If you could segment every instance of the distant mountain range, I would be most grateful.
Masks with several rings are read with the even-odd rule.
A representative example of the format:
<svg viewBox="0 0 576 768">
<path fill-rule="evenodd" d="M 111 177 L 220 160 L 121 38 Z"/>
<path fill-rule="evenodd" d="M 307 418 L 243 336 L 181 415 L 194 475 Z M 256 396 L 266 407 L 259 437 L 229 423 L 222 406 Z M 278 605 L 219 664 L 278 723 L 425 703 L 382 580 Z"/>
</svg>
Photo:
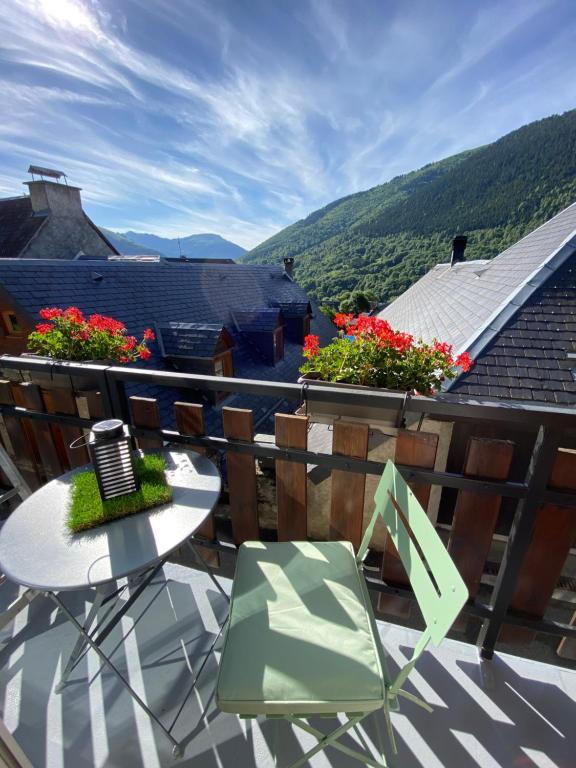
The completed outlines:
<svg viewBox="0 0 576 768">
<path fill-rule="evenodd" d="M 132 231 L 119 233 L 100 227 L 102 232 L 122 255 L 159 255 L 176 258 L 183 256 L 215 259 L 224 258 L 237 259 L 245 253 L 245 249 L 215 234 L 202 234 L 192 235 L 180 238 L 165 238 L 150 234 Z"/>
<path fill-rule="evenodd" d="M 431 164 L 371 189 L 335 201 L 278 233 L 245 255 L 241 261 L 252 263 L 278 263 L 285 257 L 295 257 L 295 275 L 301 286 L 317 299 L 331 301 L 351 290 L 372 290 L 382 304 L 390 302 L 437 263 L 449 260 L 453 235 L 468 235 L 467 259 L 491 258 L 576 200 L 576 110 L 529 124 L 492 143 Z"/>
</svg>

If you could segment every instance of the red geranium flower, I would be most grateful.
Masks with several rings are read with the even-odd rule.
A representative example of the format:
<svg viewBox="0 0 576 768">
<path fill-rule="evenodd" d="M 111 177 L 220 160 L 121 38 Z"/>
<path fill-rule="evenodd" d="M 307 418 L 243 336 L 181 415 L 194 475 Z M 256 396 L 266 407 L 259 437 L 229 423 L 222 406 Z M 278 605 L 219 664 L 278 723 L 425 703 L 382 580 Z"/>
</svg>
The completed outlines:
<svg viewBox="0 0 576 768">
<path fill-rule="evenodd" d="M 471 360 L 468 352 L 465 352 L 457 356 L 455 363 L 457 367 L 458 366 L 462 368 L 464 372 L 468 372 L 473 365 L 473 361 Z"/>
<path fill-rule="evenodd" d="M 353 318 L 352 314 L 339 313 L 335 313 L 333 322 L 339 329 L 344 328 Z"/>
<path fill-rule="evenodd" d="M 82 312 L 76 307 L 71 306 L 65 310 L 63 314 L 65 318 L 79 324 L 84 322 L 84 317 Z"/>
<path fill-rule="evenodd" d="M 39 313 L 41 318 L 47 320 L 52 320 L 53 318 L 61 316 L 63 312 L 61 309 L 55 307 L 53 308 L 45 308 L 41 309 Z"/>
<path fill-rule="evenodd" d="M 32 351 L 57 359 L 82 361 L 91 360 L 107 360 L 111 359 L 126 363 L 135 361 L 139 358 L 148 359 L 151 355 L 145 343 L 155 338 L 151 329 L 147 328 L 140 343 L 135 336 L 126 336 L 126 327 L 121 321 L 96 313 L 89 316 L 87 321 L 79 308 L 73 306 L 66 309 L 45 307 L 40 312 L 41 318 L 51 322 L 39 323 L 28 338 L 28 348 Z"/>
<path fill-rule="evenodd" d="M 401 391 L 416 391 L 425 394 L 432 394 L 440 390 L 444 381 L 455 378 L 459 373 L 455 368 L 460 367 L 464 373 L 470 369 L 472 362 L 466 352 L 458 356 L 455 361 L 450 343 L 435 340 L 431 343 L 415 338 L 410 334 L 393 329 L 387 321 L 376 317 L 362 314 L 356 317 L 343 313 L 336 313 L 334 321 L 339 330 L 338 336 L 325 347 L 320 348 L 318 337 L 311 334 L 306 337 L 303 353 L 306 361 L 300 369 L 302 373 L 314 373 L 320 380 L 389 388 Z"/>
<path fill-rule="evenodd" d="M 304 344 L 304 348 L 303 355 L 309 358 L 314 356 L 318 354 L 320 345 L 318 335 L 310 334 L 305 337 Z"/>
</svg>

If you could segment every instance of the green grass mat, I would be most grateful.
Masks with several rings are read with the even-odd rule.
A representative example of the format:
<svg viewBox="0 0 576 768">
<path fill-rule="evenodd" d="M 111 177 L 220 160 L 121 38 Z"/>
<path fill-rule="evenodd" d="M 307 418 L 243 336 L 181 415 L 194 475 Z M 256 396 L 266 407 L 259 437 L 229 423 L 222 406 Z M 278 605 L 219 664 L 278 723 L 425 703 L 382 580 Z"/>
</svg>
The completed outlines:
<svg viewBox="0 0 576 768">
<path fill-rule="evenodd" d="M 94 470 L 79 474 L 73 480 L 71 496 L 71 504 L 68 515 L 68 527 L 74 533 L 89 529 L 112 520 L 124 517 L 167 502 L 172 498 L 172 489 L 168 486 L 165 475 L 166 462 L 162 455 L 151 454 L 136 460 L 136 473 L 140 483 L 139 491 L 102 502 Z"/>
</svg>

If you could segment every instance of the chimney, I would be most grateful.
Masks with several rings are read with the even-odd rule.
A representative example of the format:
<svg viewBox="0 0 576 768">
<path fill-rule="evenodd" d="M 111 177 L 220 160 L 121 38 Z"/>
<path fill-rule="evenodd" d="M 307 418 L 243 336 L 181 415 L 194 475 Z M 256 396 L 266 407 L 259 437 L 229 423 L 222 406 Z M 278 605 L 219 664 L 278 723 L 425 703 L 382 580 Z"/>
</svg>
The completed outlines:
<svg viewBox="0 0 576 768">
<path fill-rule="evenodd" d="M 32 182 L 24 182 L 29 190 L 33 213 L 38 214 L 50 213 L 55 216 L 78 217 L 83 217 L 83 213 L 80 192 L 80 188 L 69 186 L 64 173 L 56 170 L 31 165 L 28 170 L 32 177 Z M 45 176 L 56 181 L 46 181 Z M 41 176 L 39 181 L 35 176 Z M 64 178 L 64 184 L 60 180 Z"/>
<path fill-rule="evenodd" d="M 453 267 L 456 263 L 464 262 L 464 253 L 466 248 L 467 242 L 467 237 L 463 235 L 458 235 L 454 237 L 452 245 L 452 250 L 450 266 Z"/>
<path fill-rule="evenodd" d="M 295 259 L 292 257 L 287 257 L 283 259 L 285 274 L 292 279 L 294 279 L 293 275 L 294 263 Z"/>
</svg>

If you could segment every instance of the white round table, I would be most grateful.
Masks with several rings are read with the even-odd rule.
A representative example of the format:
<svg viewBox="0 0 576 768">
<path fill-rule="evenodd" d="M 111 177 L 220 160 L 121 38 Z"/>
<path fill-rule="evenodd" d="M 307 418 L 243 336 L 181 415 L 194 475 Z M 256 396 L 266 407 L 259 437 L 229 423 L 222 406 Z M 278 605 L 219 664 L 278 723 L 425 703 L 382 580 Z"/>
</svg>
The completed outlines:
<svg viewBox="0 0 576 768">
<path fill-rule="evenodd" d="M 175 756 L 181 754 L 180 744 L 170 735 L 174 724 L 168 730 L 136 692 L 100 646 L 163 565 L 169 554 L 187 542 L 203 564 L 189 540 L 210 514 L 219 499 L 221 480 L 217 467 L 204 456 L 195 452 L 169 447 L 161 451 L 166 459 L 166 476 L 173 493 L 171 501 L 161 506 L 108 522 L 88 531 L 73 533 L 68 529 L 67 520 L 73 476 L 91 468 L 90 464 L 69 472 L 43 486 L 20 504 L 0 529 L 0 570 L 13 582 L 41 591 L 53 600 L 79 633 L 79 638 L 66 664 L 56 691 L 61 691 L 71 672 L 83 656 L 86 647 L 90 646 L 113 672 L 135 700 L 160 727 L 172 744 Z M 94 601 L 83 624 L 75 617 L 58 593 L 94 587 Z M 127 586 L 117 588 L 117 580 L 136 576 L 140 579 L 131 581 L 130 597 L 112 614 L 106 609 L 102 627 L 98 621 L 98 613 L 103 604 L 123 593 Z M 206 567 L 213 581 L 224 595 L 222 588 Z M 190 686 L 192 691 L 204 663 Z"/>
<path fill-rule="evenodd" d="M 89 465 L 69 472 L 43 486 L 19 505 L 0 530 L 0 570 L 13 582 L 44 591 L 76 590 L 99 585 L 141 572 L 164 558 L 192 536 L 210 514 L 220 496 L 221 480 L 218 470 L 212 462 L 198 453 L 170 448 L 162 451 L 167 462 L 166 477 L 174 493 L 170 503 L 121 518 L 80 533 L 71 533 L 66 525 L 73 476 L 89 469 Z"/>
</svg>

